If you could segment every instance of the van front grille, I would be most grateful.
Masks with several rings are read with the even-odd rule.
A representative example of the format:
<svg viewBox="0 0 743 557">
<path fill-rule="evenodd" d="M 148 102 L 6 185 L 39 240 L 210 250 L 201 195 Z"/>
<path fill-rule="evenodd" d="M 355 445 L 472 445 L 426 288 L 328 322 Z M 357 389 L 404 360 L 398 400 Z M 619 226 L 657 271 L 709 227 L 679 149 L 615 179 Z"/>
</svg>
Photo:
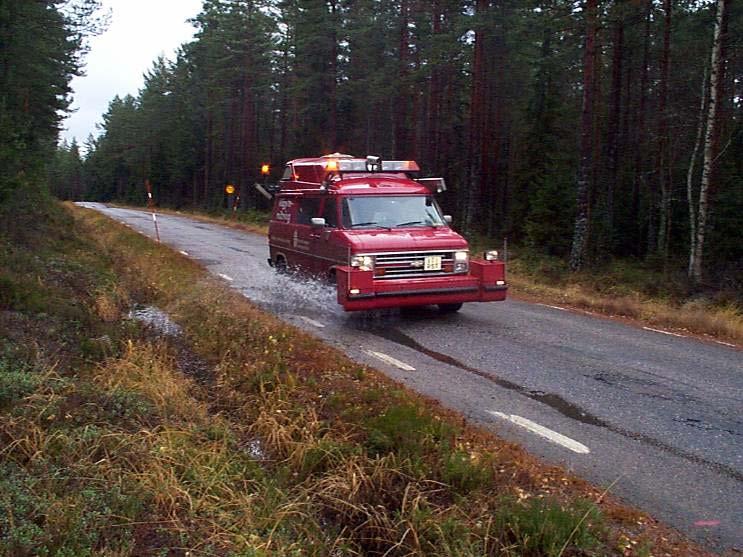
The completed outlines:
<svg viewBox="0 0 743 557">
<path fill-rule="evenodd" d="M 444 251 L 407 252 L 375 254 L 375 279 L 416 278 L 449 275 L 454 274 L 454 251 L 446 250 Z M 426 268 L 426 261 L 431 267 L 440 261 L 440 268 Z"/>
</svg>

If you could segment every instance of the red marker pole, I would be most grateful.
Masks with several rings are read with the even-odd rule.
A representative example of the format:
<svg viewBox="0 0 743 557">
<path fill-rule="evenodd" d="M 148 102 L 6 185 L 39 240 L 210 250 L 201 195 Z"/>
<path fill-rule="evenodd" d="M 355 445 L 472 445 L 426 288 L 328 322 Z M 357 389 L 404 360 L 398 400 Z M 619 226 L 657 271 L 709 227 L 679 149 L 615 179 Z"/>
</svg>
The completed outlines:
<svg viewBox="0 0 743 557">
<path fill-rule="evenodd" d="M 236 220 L 237 216 L 237 210 L 239 206 L 240 200 L 240 195 L 241 194 L 237 193 L 233 201 L 233 220 Z"/>
<path fill-rule="evenodd" d="M 145 185 L 147 193 L 147 198 L 148 208 L 150 208 L 153 220 L 156 236 L 157 242 L 160 243 L 160 238 L 159 231 L 153 197 L 152 194 L 152 187 L 149 179 L 145 179 Z"/>
</svg>

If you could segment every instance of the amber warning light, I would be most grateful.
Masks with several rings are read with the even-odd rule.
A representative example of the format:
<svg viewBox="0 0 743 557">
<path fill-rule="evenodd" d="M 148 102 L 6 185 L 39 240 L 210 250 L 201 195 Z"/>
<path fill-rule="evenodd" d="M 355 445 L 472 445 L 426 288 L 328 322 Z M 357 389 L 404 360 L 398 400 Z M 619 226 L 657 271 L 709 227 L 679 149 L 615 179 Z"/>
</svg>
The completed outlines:
<svg viewBox="0 0 743 557">
<path fill-rule="evenodd" d="M 261 167 L 261 174 L 264 175 L 268 175 L 270 172 L 270 165 L 268 164 L 263 164 Z"/>
</svg>

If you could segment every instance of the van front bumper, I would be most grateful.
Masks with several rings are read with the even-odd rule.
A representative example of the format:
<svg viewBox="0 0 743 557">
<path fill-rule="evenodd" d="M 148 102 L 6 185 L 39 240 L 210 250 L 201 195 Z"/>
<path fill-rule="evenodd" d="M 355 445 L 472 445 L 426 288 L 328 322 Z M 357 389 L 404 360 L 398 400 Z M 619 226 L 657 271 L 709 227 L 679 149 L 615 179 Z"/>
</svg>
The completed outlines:
<svg viewBox="0 0 743 557">
<path fill-rule="evenodd" d="M 485 302 L 506 300 L 507 286 L 505 280 L 505 264 L 499 261 L 478 261 L 470 261 L 470 269 L 468 274 L 408 279 L 375 279 L 373 271 L 363 271 L 346 266 L 336 267 L 337 293 L 338 301 L 346 311 L 353 311 L 435 304 L 452 304 L 468 302 Z"/>
</svg>

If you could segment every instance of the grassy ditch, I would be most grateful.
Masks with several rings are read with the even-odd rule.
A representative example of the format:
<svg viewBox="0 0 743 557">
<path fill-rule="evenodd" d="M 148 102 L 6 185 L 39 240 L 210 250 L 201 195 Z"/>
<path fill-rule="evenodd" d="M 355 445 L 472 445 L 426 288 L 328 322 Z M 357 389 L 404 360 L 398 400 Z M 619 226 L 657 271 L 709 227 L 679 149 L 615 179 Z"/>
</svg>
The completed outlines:
<svg viewBox="0 0 743 557">
<path fill-rule="evenodd" d="M 475 556 L 704 555 L 702 551 L 644 515 L 621 506 L 604 493 L 560 469 L 542 465 L 516 447 L 465 425 L 461 419 L 259 310 L 185 258 L 90 211 L 48 205 L 38 209 L 23 207 L 22 218 L 0 220 L 0 421 L 0 555 L 378 555 Z M 155 305 L 176 320 L 180 332 L 166 334 L 126 317 L 134 304 Z"/>
</svg>

